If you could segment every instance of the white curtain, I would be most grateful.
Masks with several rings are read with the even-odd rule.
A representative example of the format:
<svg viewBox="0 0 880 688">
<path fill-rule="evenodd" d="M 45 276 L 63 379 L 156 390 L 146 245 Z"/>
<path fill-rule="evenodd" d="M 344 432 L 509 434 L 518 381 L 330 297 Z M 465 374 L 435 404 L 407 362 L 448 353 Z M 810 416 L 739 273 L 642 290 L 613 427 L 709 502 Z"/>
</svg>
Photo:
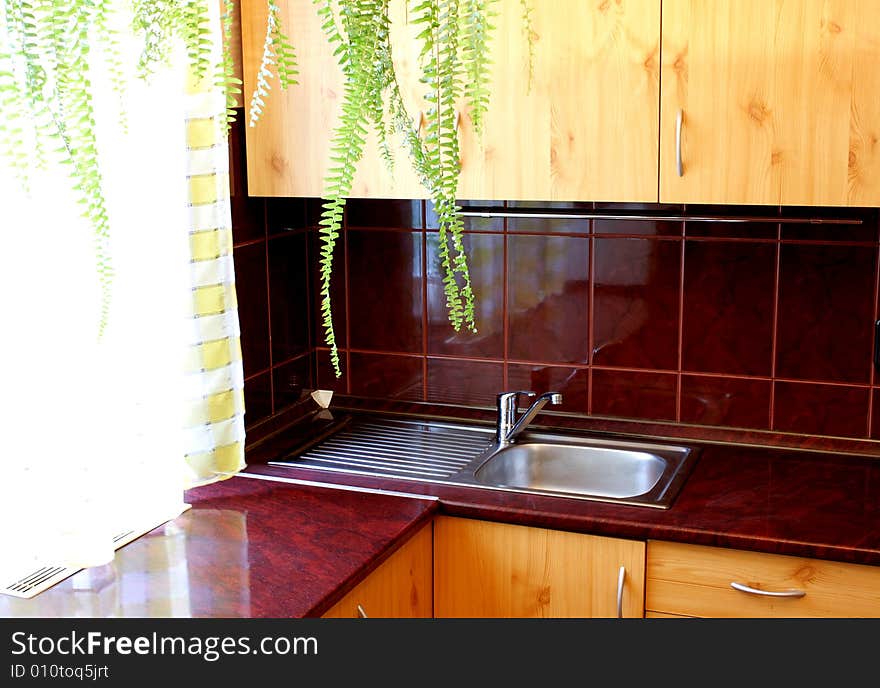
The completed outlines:
<svg viewBox="0 0 880 688">
<path fill-rule="evenodd" d="M 179 515 L 184 508 L 184 488 L 227 477 L 243 467 L 243 382 L 234 291 L 228 199 L 228 154 L 220 123 L 224 106 L 222 95 L 207 84 L 188 83 L 183 54 L 146 83 L 132 76 L 138 44 L 131 39 L 126 63 L 133 67 L 123 102 L 127 128 L 119 127 L 120 101 L 97 58 L 93 65 L 100 160 L 111 224 L 112 298 L 106 331 L 97 337 L 101 303 L 92 229 L 81 213 L 65 169 L 33 170 L 28 194 L 0 162 L 0 304 L 0 343 L 4 469 L 0 478 L 0 516 L 4 545 L 0 566 L 0 590 L 22 573 L 48 564 L 74 569 L 109 562 L 123 532 L 143 532 Z M 119 13 L 120 29 L 128 31 L 125 12 Z M 210 3 L 217 24 L 217 6 Z"/>
</svg>

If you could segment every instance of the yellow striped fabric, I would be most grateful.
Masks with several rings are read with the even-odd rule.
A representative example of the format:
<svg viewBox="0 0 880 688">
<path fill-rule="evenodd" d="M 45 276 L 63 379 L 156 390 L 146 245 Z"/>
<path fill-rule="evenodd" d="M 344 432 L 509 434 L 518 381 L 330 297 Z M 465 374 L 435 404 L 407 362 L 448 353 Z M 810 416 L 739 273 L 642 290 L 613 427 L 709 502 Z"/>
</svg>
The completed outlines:
<svg viewBox="0 0 880 688">
<path fill-rule="evenodd" d="M 228 153 L 224 124 L 225 102 L 222 94 L 207 78 L 200 82 L 191 77 L 186 87 L 187 109 L 186 132 L 190 218 L 190 248 L 192 297 L 186 370 L 186 442 L 187 488 L 224 479 L 244 468 L 244 422 L 243 377 L 239 326 L 232 257 L 232 238 L 229 200 Z"/>
</svg>

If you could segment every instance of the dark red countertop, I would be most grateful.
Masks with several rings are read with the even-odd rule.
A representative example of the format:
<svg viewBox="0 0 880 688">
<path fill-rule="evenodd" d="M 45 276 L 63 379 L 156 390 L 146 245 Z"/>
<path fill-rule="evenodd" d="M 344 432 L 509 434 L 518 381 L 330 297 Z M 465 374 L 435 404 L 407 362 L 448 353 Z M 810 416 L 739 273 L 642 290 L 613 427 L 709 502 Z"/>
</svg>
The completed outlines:
<svg viewBox="0 0 880 688">
<path fill-rule="evenodd" d="M 120 549 L 111 563 L 86 569 L 31 599 L 0 598 L 0 616 L 173 617 L 285 617 L 320 616 L 433 517 L 437 501 L 325 488 L 310 487 L 236 476 L 226 481 L 198 488 L 185 493 L 191 510 Z"/>
<path fill-rule="evenodd" d="M 252 461 L 247 471 L 287 478 L 392 490 L 438 497 L 440 513 L 628 538 L 654 539 L 719 546 L 880 566 L 880 460 L 876 457 L 808 450 L 687 441 L 687 445 L 700 448 L 699 460 L 675 501 L 668 510 L 419 482 L 401 479 L 366 477 L 301 468 L 273 467 Z M 289 451 L 296 443 L 297 435 L 307 434 L 315 422 L 307 420 L 263 442 L 253 454 L 263 462 Z M 337 418 L 345 417 L 346 411 L 337 411 Z"/>
</svg>

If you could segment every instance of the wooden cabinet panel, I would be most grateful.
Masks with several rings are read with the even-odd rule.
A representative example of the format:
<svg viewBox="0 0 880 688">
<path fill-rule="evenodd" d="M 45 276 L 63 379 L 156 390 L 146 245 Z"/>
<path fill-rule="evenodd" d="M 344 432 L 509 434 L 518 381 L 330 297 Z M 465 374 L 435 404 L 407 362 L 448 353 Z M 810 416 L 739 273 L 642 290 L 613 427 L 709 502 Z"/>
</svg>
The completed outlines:
<svg viewBox="0 0 880 688">
<path fill-rule="evenodd" d="M 533 80 L 529 89 L 529 46 L 523 34 L 521 0 L 500 0 L 492 46 L 491 98 L 482 140 L 476 136 L 468 118 L 464 116 L 461 129 L 462 163 L 459 197 L 471 199 L 580 200 L 656 202 L 657 198 L 660 5 L 659 0 L 621 0 L 594 3 L 581 0 L 560 0 L 533 3 L 533 28 L 535 36 Z"/>
<path fill-rule="evenodd" d="M 533 28 L 536 35 L 534 77 L 529 88 L 529 46 L 523 31 L 521 0 L 499 0 L 492 43 L 491 100 L 482 139 L 476 136 L 468 113 L 463 106 L 459 130 L 462 166 L 458 197 L 474 199 L 657 201 L 660 0 L 620 0 L 598 3 L 568 0 L 534 3 Z M 283 92 L 275 81 L 259 124 L 247 130 L 249 194 L 260 196 L 321 196 L 333 130 L 338 120 L 343 77 L 322 30 L 312 0 L 283 0 L 278 3 L 299 59 L 299 84 Z M 355 197 L 422 198 L 426 196 L 402 147 L 396 146 L 394 174 L 388 172 L 377 151 L 375 134 L 371 132 L 350 196 Z M 407 20 L 405 2 L 392 1 L 394 59 L 404 100 L 414 119 L 425 109 L 424 85 L 419 82 L 417 31 Z M 242 0 L 242 34 L 246 103 L 253 89 L 265 35 L 266 5 L 262 0 Z"/>
<path fill-rule="evenodd" d="M 432 526 L 428 525 L 403 545 L 363 581 L 325 614 L 324 618 L 358 618 L 360 614 L 359 607 L 370 617 L 385 618 L 431 618 L 433 614 L 432 587 Z"/>
<path fill-rule="evenodd" d="M 876 567 L 720 548 L 654 541 L 650 541 L 647 548 L 646 607 L 650 612 L 708 617 L 880 617 L 880 568 Z M 805 595 L 798 598 L 761 596 L 733 589 L 730 582 L 737 582 L 761 590 L 775 592 L 793 590 L 805 591 Z"/>
<path fill-rule="evenodd" d="M 645 544 L 641 542 L 467 519 L 440 517 L 435 522 L 434 585 L 435 617 L 617 617 L 617 591 L 619 568 L 624 565 L 626 572 L 623 591 L 623 617 L 639 617 L 643 616 L 644 566 Z"/>
<path fill-rule="evenodd" d="M 880 205 L 880 103 L 876 97 L 880 84 L 880 6 L 872 0 L 712 0 L 663 0 L 660 154 L 660 202 L 810 205 Z M 682 177 L 676 170 L 676 116 L 683 113 L 681 133 Z"/>
</svg>

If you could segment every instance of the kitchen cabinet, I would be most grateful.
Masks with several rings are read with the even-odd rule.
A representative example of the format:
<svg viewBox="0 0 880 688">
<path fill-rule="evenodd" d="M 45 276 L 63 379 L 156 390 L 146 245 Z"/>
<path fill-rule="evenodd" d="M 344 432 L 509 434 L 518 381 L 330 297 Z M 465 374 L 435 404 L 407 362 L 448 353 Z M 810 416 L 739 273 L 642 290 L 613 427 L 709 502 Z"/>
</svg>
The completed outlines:
<svg viewBox="0 0 880 688">
<path fill-rule="evenodd" d="M 857 206 L 880 205 L 880 103 L 876 96 L 880 85 L 880 5 L 873 0 L 712 0 L 664 0 L 662 10 L 662 50 L 660 155 L 660 202 L 680 203 Z"/>
<path fill-rule="evenodd" d="M 327 618 L 362 618 L 369 617 L 392 618 L 431 618 L 433 613 L 432 590 L 432 526 L 428 524 L 412 537 L 327 612 L 323 616 Z"/>
<path fill-rule="evenodd" d="M 648 541 L 646 558 L 646 616 L 737 617 L 880 617 L 880 567 L 688 544 Z"/>
<path fill-rule="evenodd" d="M 643 617 L 645 543 L 548 529 L 442 516 L 434 521 L 434 611 L 436 617 L 551 617 L 617 617 Z"/>
<path fill-rule="evenodd" d="M 533 69 L 530 76 L 529 44 L 524 33 L 521 0 L 499 0 L 491 46 L 491 99 L 482 138 L 476 135 L 467 109 L 463 104 L 458 124 L 461 149 L 460 198 L 478 199 L 656 201 L 659 134 L 660 0 L 609 0 L 592 3 L 574 0 L 532 3 L 532 28 L 535 41 Z M 329 158 L 329 147 L 341 103 L 343 78 L 320 25 L 312 0 L 286 0 L 277 3 L 299 58 L 299 84 L 281 92 L 275 81 L 259 124 L 247 131 L 248 184 L 250 196 L 321 196 Z M 426 193 L 411 169 L 405 150 L 396 148 L 394 174 L 388 172 L 377 151 L 375 134 L 371 132 L 350 196 L 355 197 L 422 198 Z M 394 58 L 403 97 L 410 115 L 419 122 L 425 109 L 424 86 L 419 80 L 417 31 L 407 21 L 405 1 L 394 0 L 391 4 Z M 266 3 L 262 0 L 242 0 L 242 38 L 246 97 L 252 92 L 265 37 Z"/>
</svg>

